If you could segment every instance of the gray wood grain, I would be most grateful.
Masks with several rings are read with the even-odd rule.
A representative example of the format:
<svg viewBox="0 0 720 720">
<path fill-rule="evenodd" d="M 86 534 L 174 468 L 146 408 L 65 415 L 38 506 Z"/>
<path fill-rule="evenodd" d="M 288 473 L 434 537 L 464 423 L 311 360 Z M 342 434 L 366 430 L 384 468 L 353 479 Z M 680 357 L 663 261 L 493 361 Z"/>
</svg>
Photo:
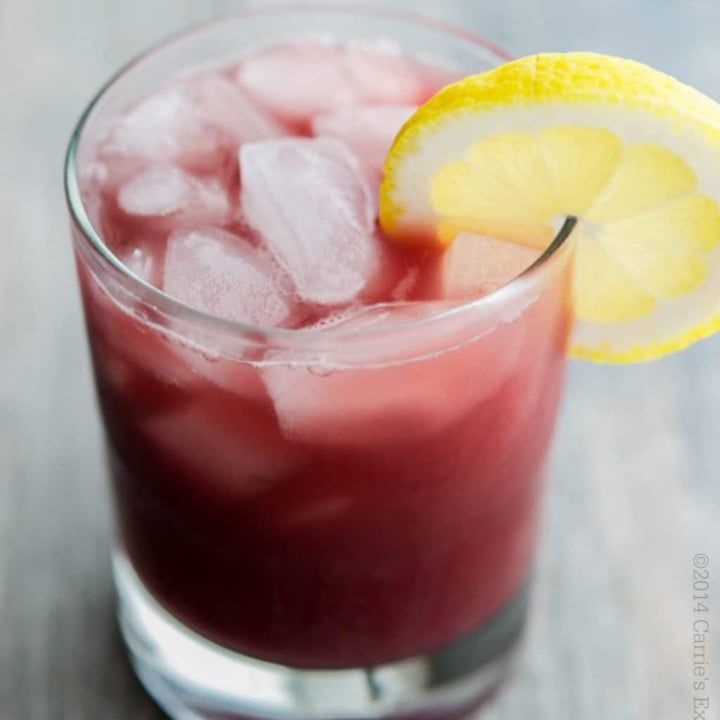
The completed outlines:
<svg viewBox="0 0 720 720">
<path fill-rule="evenodd" d="M 173 29 L 232 9 L 234 2 L 82 0 L 0 0 L 0 371 L 0 720 L 159 720 L 161 716 L 128 670 L 114 624 L 108 557 L 108 510 L 101 463 L 99 434 L 69 248 L 61 189 L 61 159 L 73 121 L 98 84 L 127 57 Z M 642 367 L 608 368 L 573 363 L 551 466 L 552 476 L 533 617 L 524 652 L 512 682 L 482 717 L 486 720 L 691 720 L 691 565 L 693 553 L 706 552 L 714 562 L 713 649 L 717 651 L 720 623 L 720 338 L 714 338 L 676 357 Z M 549 49 L 592 49 L 631 56 L 652 63 L 720 97 L 720 4 L 715 0 L 575 0 L 498 0 L 439 2 L 395 2 L 467 24 L 518 54 Z M 720 717 L 720 661 L 713 659 L 713 705 L 705 720 Z"/>
</svg>

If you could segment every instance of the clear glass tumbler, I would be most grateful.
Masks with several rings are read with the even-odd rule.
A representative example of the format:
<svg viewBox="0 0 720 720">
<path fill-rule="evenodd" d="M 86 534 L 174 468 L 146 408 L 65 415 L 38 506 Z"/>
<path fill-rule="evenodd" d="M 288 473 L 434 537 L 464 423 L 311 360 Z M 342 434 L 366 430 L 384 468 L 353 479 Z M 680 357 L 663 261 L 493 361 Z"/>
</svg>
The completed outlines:
<svg viewBox="0 0 720 720">
<path fill-rule="evenodd" d="M 408 317 L 389 327 L 377 322 L 362 331 L 270 329 L 230 322 L 190 308 L 144 282 L 114 256 L 92 224 L 81 196 L 78 175 L 88 128 L 106 122 L 177 70 L 222 62 L 246 48 L 308 33 L 328 33 L 340 39 L 390 37 L 411 54 L 429 53 L 463 74 L 475 73 L 505 59 L 486 42 L 462 30 L 401 13 L 374 10 L 296 7 L 251 11 L 191 30 L 157 47 L 122 70 L 101 91 L 80 120 L 69 147 L 65 176 L 78 274 L 107 445 L 117 523 L 115 570 L 121 627 L 134 667 L 148 691 L 173 718 L 447 718 L 462 714 L 482 701 L 502 679 L 523 626 L 543 483 L 543 467 L 563 382 L 568 333 L 569 221 L 533 268 L 503 288 L 466 305 Z"/>
</svg>

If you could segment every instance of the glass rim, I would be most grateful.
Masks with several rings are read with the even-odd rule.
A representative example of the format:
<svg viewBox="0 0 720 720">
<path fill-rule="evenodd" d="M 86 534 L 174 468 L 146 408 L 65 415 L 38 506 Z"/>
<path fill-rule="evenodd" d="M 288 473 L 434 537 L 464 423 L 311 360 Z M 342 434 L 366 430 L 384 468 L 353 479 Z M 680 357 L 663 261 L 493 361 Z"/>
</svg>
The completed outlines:
<svg viewBox="0 0 720 720">
<path fill-rule="evenodd" d="M 346 330 L 331 327 L 281 328 L 231 320 L 205 312 L 181 301 L 135 274 L 113 253 L 93 226 L 82 199 L 77 172 L 77 154 L 83 132 L 96 106 L 114 86 L 145 59 L 166 48 L 225 24 L 247 17 L 284 13 L 323 12 L 346 16 L 361 15 L 405 21 L 437 30 L 465 41 L 488 53 L 501 63 L 510 60 L 511 55 L 485 38 L 454 23 L 425 16 L 416 12 L 390 8 L 371 4 L 352 4 L 340 6 L 322 2 L 295 3 L 279 2 L 261 8 L 252 5 L 217 18 L 191 25 L 153 43 L 124 63 L 99 88 L 81 114 L 72 131 L 63 166 L 64 194 L 71 218 L 94 257 L 122 283 L 133 295 L 169 316 L 178 317 L 191 324 L 202 324 L 223 334 L 250 335 L 257 339 L 286 342 L 311 337 L 315 340 L 323 338 L 332 340 L 365 336 L 386 336 L 417 327 L 431 325 L 509 300 L 517 288 L 549 263 L 565 244 L 578 220 L 571 216 L 564 218 L 552 241 L 534 262 L 519 275 L 497 289 L 476 299 L 458 303 L 416 319 L 385 326 Z"/>
</svg>

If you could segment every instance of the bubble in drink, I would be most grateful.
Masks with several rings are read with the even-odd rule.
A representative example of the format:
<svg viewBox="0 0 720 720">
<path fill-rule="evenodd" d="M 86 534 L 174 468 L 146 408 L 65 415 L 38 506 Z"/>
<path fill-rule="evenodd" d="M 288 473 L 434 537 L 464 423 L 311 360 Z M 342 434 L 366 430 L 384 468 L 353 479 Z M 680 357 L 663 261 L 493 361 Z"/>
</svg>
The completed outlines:
<svg viewBox="0 0 720 720">
<path fill-rule="evenodd" d="M 290 315 L 291 306 L 282 287 L 283 280 L 281 272 L 270 260 L 252 247 L 246 239 L 220 229 L 204 228 L 196 230 L 176 232 L 169 237 L 164 271 L 166 291 L 183 302 L 210 314 L 234 321 L 273 326 L 281 325 Z"/>
<path fill-rule="evenodd" d="M 373 277 L 378 269 L 378 244 L 374 234 L 374 207 L 369 190 L 351 153 L 338 142 L 330 139 L 283 139 L 246 144 L 241 148 L 242 208 L 246 219 L 261 235 L 268 248 L 293 279 L 297 294 L 304 300 L 319 304 L 340 304 L 353 300 Z"/>
<path fill-rule="evenodd" d="M 355 306 L 327 316 L 309 329 L 332 329 L 346 331 L 366 330 L 376 328 L 402 327 L 428 318 L 458 305 L 450 301 L 418 302 L 406 301 L 385 302 L 361 306 Z"/>
</svg>

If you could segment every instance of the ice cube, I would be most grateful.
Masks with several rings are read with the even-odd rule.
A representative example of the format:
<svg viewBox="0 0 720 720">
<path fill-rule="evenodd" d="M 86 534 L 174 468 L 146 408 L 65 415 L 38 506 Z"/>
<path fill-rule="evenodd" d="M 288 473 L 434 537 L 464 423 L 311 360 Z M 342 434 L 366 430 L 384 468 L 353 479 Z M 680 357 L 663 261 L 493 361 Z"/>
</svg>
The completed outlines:
<svg viewBox="0 0 720 720">
<path fill-rule="evenodd" d="M 182 85 L 174 85 L 158 91 L 139 103 L 113 125 L 100 151 L 105 155 L 134 158 L 177 161 L 190 158 L 195 161 L 204 158 L 215 158 L 218 147 L 217 136 L 208 130 Z"/>
<path fill-rule="evenodd" d="M 214 336 L 214 346 L 211 350 L 194 339 L 183 338 L 182 342 L 175 343 L 174 349 L 197 377 L 205 380 L 213 385 L 242 398 L 257 401 L 263 399 L 267 400 L 267 392 L 257 369 L 248 363 L 234 359 L 222 352 L 221 341 Z"/>
<path fill-rule="evenodd" d="M 344 312 L 323 322 L 323 328 L 345 332 L 370 331 L 353 339 L 346 338 L 336 343 L 320 338 L 323 351 L 315 362 L 293 363 L 276 356 L 262 371 L 282 429 L 289 436 L 309 442 L 331 445 L 391 444 L 439 432 L 461 418 L 500 387 L 514 370 L 524 334 L 505 326 L 488 333 L 489 328 L 480 323 L 476 330 L 477 317 L 438 320 L 436 325 L 406 326 L 456 304 L 446 303 L 385 303 Z"/>
<path fill-rule="evenodd" d="M 130 215 L 149 217 L 159 217 L 174 215 L 174 220 L 202 223 L 223 222 L 230 211 L 227 195 L 221 184 L 216 179 L 200 179 L 173 165 L 160 165 L 145 169 L 122 185 L 118 193 L 118 204 L 123 211 Z"/>
<path fill-rule="evenodd" d="M 353 157 L 345 147 L 333 139 L 284 139 L 246 144 L 240 150 L 242 210 L 249 224 L 260 233 L 271 252 L 292 277 L 298 295 L 305 300 L 321 304 L 334 304 L 348 302 L 358 295 L 378 270 L 379 245 L 374 233 L 374 207 L 368 187 Z"/>
<path fill-rule="evenodd" d="M 516 277 L 529 267 L 541 254 L 540 250 L 464 231 L 456 237 L 443 256 L 441 271 L 442 294 L 446 297 L 457 298 L 475 296 L 493 291 Z"/>
<path fill-rule="evenodd" d="M 100 155 L 110 161 L 115 174 L 125 175 L 125 165 L 132 167 L 150 162 L 174 163 L 190 169 L 208 171 L 220 167 L 230 141 L 235 144 L 274 136 L 280 133 L 279 125 L 266 113 L 251 101 L 232 81 L 215 72 L 203 72 L 156 91 L 115 121 L 100 146 Z"/>
<path fill-rule="evenodd" d="M 144 425 L 144 430 L 154 451 L 173 467 L 178 476 L 198 483 L 194 490 L 199 493 L 219 493 L 226 500 L 242 499 L 270 489 L 303 462 L 303 452 L 282 438 L 268 404 L 267 411 L 256 405 L 241 406 L 236 398 L 198 393 L 193 403 L 149 420 Z"/>
<path fill-rule="evenodd" d="M 293 123 L 307 123 L 314 114 L 329 112 L 340 107 L 355 103 L 354 89 L 348 80 L 343 62 L 345 54 L 339 45 L 327 43 L 301 44 L 269 49 L 250 57 L 241 64 L 237 74 L 237 82 L 250 93 L 254 99 L 286 122 Z"/>
<path fill-rule="evenodd" d="M 312 122 L 312 130 L 315 136 L 331 136 L 341 141 L 349 147 L 363 164 L 368 168 L 369 176 L 377 182 L 384 164 L 385 158 L 395 136 L 405 122 L 416 110 L 416 106 L 371 106 L 342 110 L 332 114 L 316 116 Z"/>
<path fill-rule="evenodd" d="M 214 73 L 201 73 L 187 84 L 187 91 L 198 112 L 207 124 L 222 129 L 238 143 L 248 142 L 283 135 L 283 129 L 273 118 L 256 104 L 233 82 L 222 75 Z"/>
<path fill-rule="evenodd" d="M 118 195 L 118 203 L 121 209 L 128 214 L 146 216 L 168 215 L 180 209 L 185 203 L 190 190 L 190 177 L 174 166 L 153 167 L 138 174 L 120 188 Z"/>
<path fill-rule="evenodd" d="M 344 57 L 344 70 L 353 89 L 353 93 L 357 104 L 420 105 L 433 94 L 434 87 L 427 82 L 425 69 L 412 59 L 405 55 L 395 44 L 387 43 L 382 47 L 354 47 L 347 50 Z"/>
<path fill-rule="evenodd" d="M 243 238 L 215 228 L 176 231 L 169 237 L 165 263 L 165 290 L 176 298 L 207 313 L 235 321 L 274 326 L 282 324 L 289 316 L 291 307 L 282 286 L 281 272 L 274 265 L 271 260 L 255 249 Z"/>
<path fill-rule="evenodd" d="M 135 413 L 141 414 L 158 412 L 166 405 L 175 403 L 185 395 L 176 391 L 177 386 L 192 388 L 196 385 L 196 374 L 177 357 L 170 340 L 156 327 L 150 327 L 144 318 L 143 307 L 125 295 L 118 297 L 111 296 L 108 289 L 86 268 L 79 264 L 78 268 L 84 297 L 88 323 L 92 330 L 92 349 L 99 381 L 105 392 L 117 393 L 117 398 L 132 398 Z M 166 393 L 162 391 L 163 386 L 173 390 Z"/>
<path fill-rule="evenodd" d="M 385 43 L 378 46 L 360 46 L 350 47 L 337 43 L 325 43 L 317 42 L 272 48 L 248 58 L 241 65 L 237 74 L 237 82 L 251 94 L 253 98 L 288 123 L 303 126 L 317 114 L 333 112 L 345 107 L 364 105 L 418 105 L 425 101 L 439 85 L 426 79 L 430 72 L 403 54 L 395 44 Z"/>
</svg>

